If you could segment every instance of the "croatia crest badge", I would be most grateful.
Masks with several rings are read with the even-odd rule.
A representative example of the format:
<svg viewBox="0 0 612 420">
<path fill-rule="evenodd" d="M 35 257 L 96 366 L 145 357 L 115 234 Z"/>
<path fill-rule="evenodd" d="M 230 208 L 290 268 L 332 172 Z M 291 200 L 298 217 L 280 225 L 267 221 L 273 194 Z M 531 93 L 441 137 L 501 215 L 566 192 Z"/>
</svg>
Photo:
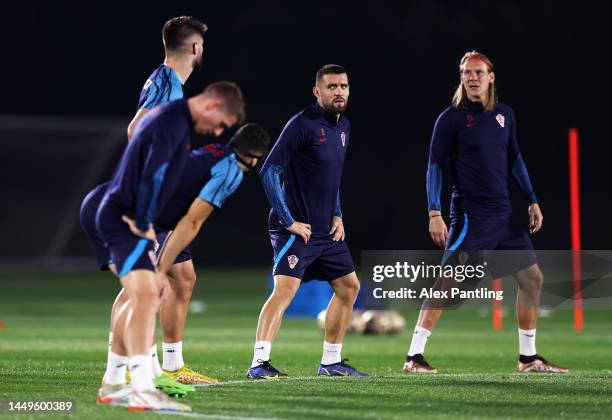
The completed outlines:
<svg viewBox="0 0 612 420">
<path fill-rule="evenodd" d="M 291 255 L 289 256 L 288 257 L 288 263 L 290 268 L 293 269 L 295 268 L 299 261 L 299 258 L 295 255 Z"/>
<path fill-rule="evenodd" d="M 495 117 L 500 126 L 503 128 L 505 124 L 505 117 L 501 114 L 497 114 L 496 117 Z"/>
<path fill-rule="evenodd" d="M 342 146 L 345 147 L 346 143 L 346 134 L 343 132 L 342 131 L 340 135 Z"/>
</svg>

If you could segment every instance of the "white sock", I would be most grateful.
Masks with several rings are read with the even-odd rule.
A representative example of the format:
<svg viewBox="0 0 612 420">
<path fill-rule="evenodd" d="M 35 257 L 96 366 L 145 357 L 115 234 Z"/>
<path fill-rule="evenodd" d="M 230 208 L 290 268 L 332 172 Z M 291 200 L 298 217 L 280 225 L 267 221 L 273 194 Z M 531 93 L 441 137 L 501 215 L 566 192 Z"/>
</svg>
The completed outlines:
<svg viewBox="0 0 612 420">
<path fill-rule="evenodd" d="M 424 354 L 425 347 L 428 339 L 432 332 L 422 327 L 416 326 L 414 332 L 411 343 L 408 353 L 408 356 L 413 356 L 417 354 Z"/>
<path fill-rule="evenodd" d="M 518 328 L 519 344 L 519 354 L 525 356 L 531 356 L 536 355 L 536 329 L 525 330 Z"/>
<path fill-rule="evenodd" d="M 252 362 L 251 367 L 255 367 L 262 363 L 262 362 L 270 360 L 271 342 L 265 341 L 256 341 L 254 347 L 254 356 Z"/>
<path fill-rule="evenodd" d="M 179 369 L 184 366 L 184 363 L 182 353 L 182 341 L 174 343 L 162 343 L 163 353 L 163 369 L 170 371 L 175 371 Z"/>
<path fill-rule="evenodd" d="M 162 375 L 163 372 L 159 363 L 157 352 L 157 345 L 155 344 L 151 347 L 150 352 L 151 356 L 152 368 L 153 377 L 156 378 Z"/>
<path fill-rule="evenodd" d="M 131 375 L 131 381 L 132 389 L 140 392 L 150 390 L 155 390 L 155 387 L 153 383 L 153 375 L 152 371 L 151 356 L 144 354 L 146 355 L 137 355 L 129 358 L 129 367 Z"/>
<path fill-rule="evenodd" d="M 111 385 L 126 384 L 126 372 L 128 361 L 129 360 L 128 356 L 124 356 L 113 353 L 109 350 L 108 354 L 107 367 L 104 377 L 103 381 L 107 384 Z"/>
<path fill-rule="evenodd" d="M 321 361 L 321 365 L 328 365 L 338 363 L 342 360 L 341 355 L 342 343 L 333 344 L 328 342 L 324 341 L 323 346 L 323 353 Z"/>
</svg>

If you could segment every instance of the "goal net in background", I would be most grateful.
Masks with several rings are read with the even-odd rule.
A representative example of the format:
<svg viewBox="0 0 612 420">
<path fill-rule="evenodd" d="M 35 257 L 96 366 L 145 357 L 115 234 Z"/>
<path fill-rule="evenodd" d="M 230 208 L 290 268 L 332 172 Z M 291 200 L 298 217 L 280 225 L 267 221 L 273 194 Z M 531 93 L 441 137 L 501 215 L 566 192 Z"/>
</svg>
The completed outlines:
<svg viewBox="0 0 612 420">
<path fill-rule="evenodd" d="M 0 115 L 0 230 L 3 238 L 0 242 L 0 271 L 65 270 L 92 267 L 94 260 L 85 236 L 80 232 L 79 219 L 80 204 L 85 195 L 98 183 L 110 178 L 125 146 L 127 121 L 117 119 L 11 115 Z"/>
</svg>

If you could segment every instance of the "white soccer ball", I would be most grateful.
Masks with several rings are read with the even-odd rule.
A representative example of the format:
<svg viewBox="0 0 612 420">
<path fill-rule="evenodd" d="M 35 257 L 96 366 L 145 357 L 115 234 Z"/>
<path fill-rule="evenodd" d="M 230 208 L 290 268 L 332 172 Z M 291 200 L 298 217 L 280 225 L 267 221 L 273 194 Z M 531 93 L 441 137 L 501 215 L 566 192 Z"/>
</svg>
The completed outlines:
<svg viewBox="0 0 612 420">
<path fill-rule="evenodd" d="M 369 310 L 363 313 L 362 318 L 366 325 L 364 333 L 368 334 L 383 335 L 388 333 L 391 329 L 391 321 L 386 314 L 386 310 Z"/>
</svg>

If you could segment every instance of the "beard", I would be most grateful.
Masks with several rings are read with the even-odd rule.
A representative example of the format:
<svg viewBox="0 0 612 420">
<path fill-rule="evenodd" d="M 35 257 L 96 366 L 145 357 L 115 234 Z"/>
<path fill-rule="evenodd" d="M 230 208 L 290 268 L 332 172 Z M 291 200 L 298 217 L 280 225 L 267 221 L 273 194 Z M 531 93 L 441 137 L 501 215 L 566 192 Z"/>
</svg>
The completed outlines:
<svg viewBox="0 0 612 420">
<path fill-rule="evenodd" d="M 202 66 L 203 57 L 201 55 L 200 57 L 194 60 L 193 65 L 192 67 L 194 72 L 196 72 L 200 70 Z"/>
<path fill-rule="evenodd" d="M 329 103 L 325 103 L 323 104 L 323 108 L 328 112 L 332 113 L 333 114 L 344 113 L 346 110 L 348 104 L 348 100 L 345 98 L 343 102 L 335 102 L 336 98 L 333 98 Z"/>
</svg>

